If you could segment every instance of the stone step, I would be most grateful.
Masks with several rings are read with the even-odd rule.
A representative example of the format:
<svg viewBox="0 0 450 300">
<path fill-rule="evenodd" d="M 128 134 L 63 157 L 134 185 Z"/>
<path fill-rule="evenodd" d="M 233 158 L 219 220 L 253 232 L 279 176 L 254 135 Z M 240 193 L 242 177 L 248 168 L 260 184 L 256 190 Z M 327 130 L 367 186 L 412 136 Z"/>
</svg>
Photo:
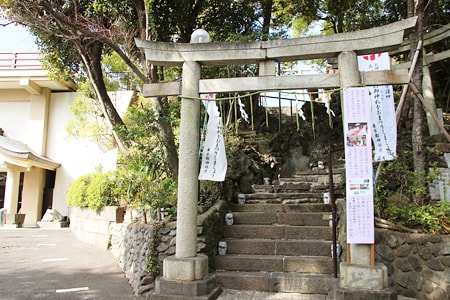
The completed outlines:
<svg viewBox="0 0 450 300">
<path fill-rule="evenodd" d="M 329 181 L 329 175 L 327 171 L 316 171 L 322 173 L 297 173 L 292 176 L 294 177 L 280 178 L 279 177 L 278 184 L 281 184 L 280 185 L 292 183 L 317 183 L 321 184 L 328 185 Z M 333 185 L 337 185 L 341 184 L 342 180 L 342 174 L 340 173 L 333 173 Z"/>
<path fill-rule="evenodd" d="M 331 205 L 322 203 L 315 203 L 293 204 L 256 204 L 258 203 L 252 204 L 242 204 L 232 203 L 231 208 L 232 212 L 282 212 L 286 213 L 291 212 L 331 212 Z"/>
<path fill-rule="evenodd" d="M 301 226 L 279 225 L 226 225 L 224 231 L 224 238 L 249 239 L 279 239 L 310 240 L 332 240 L 332 229 L 328 226 Z"/>
<path fill-rule="evenodd" d="M 311 169 L 299 171 L 295 172 L 294 177 L 300 175 L 324 175 L 329 173 L 328 171 L 328 167 L 326 164 L 324 169 Z M 345 168 L 343 167 L 333 167 L 332 171 L 333 175 L 340 175 L 344 173 L 345 172 Z"/>
<path fill-rule="evenodd" d="M 281 272 L 285 272 L 315 274 L 333 274 L 333 265 L 331 257 L 315 256 L 295 256 L 273 255 L 262 255 L 240 254 L 227 254 L 225 255 L 220 255 L 215 257 L 214 264 L 216 270 L 227 271 L 244 271 Z"/>
<path fill-rule="evenodd" d="M 288 205 L 292 204 L 315 203 L 319 203 L 323 202 L 323 194 L 313 193 L 256 193 L 254 194 L 247 194 L 245 199 L 245 203 L 250 204 L 266 203 L 267 204 L 284 204 Z"/>
<path fill-rule="evenodd" d="M 305 256 L 318 256 L 331 257 L 331 241 L 315 240 L 279 240 L 257 239 L 225 239 L 227 246 L 227 254 L 248 254 L 271 255 Z"/>
<path fill-rule="evenodd" d="M 325 226 L 329 225 L 329 221 L 331 214 L 330 212 L 307 212 L 303 213 L 291 212 L 286 213 L 274 212 L 233 212 L 233 225 L 243 224 L 264 225 L 283 224 L 297 226 Z"/>
<path fill-rule="evenodd" d="M 259 193 L 265 194 L 266 193 L 278 193 L 280 194 L 289 193 L 293 194 L 297 193 L 301 194 L 306 193 L 315 193 L 328 192 L 329 188 L 328 184 L 306 183 L 300 183 L 292 182 L 294 183 L 289 183 L 277 185 L 253 185 L 254 194 L 246 194 L 249 195 L 256 195 Z M 339 185 L 335 185 L 335 189 L 339 189 Z"/>
<path fill-rule="evenodd" d="M 311 299 L 317 299 L 312 295 L 326 295 L 336 287 L 338 286 L 338 280 L 328 275 L 301 274 L 293 273 L 263 272 L 240 272 L 218 271 L 215 275 L 218 283 L 225 289 L 248 290 L 265 292 L 284 293 L 291 293 L 308 294 L 312 296 Z M 273 298 L 276 299 L 284 299 L 282 298 Z"/>
</svg>

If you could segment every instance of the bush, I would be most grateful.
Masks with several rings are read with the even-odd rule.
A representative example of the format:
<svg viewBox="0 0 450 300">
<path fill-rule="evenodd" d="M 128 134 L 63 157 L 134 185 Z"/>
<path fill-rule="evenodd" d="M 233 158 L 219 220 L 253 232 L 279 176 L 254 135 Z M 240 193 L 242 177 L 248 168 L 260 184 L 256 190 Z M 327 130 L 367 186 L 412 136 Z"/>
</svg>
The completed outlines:
<svg viewBox="0 0 450 300">
<path fill-rule="evenodd" d="M 159 208 L 165 208 L 169 211 L 173 210 L 176 204 L 177 184 L 175 179 L 169 177 L 163 179 L 153 180 L 143 172 L 118 170 L 105 173 L 99 173 L 83 175 L 73 182 L 67 197 L 67 204 L 70 206 L 87 207 L 98 212 L 103 206 L 120 205 L 127 205 L 135 209 L 149 210 L 154 213 Z"/>
<path fill-rule="evenodd" d="M 93 174 L 88 174 L 81 176 L 74 181 L 71 186 L 68 192 L 66 201 L 68 206 L 81 207 L 88 207 L 87 195 L 86 191 L 91 182 L 95 175 Z"/>
<path fill-rule="evenodd" d="M 107 173 L 99 173 L 95 174 L 86 190 L 86 200 L 89 208 L 96 211 L 100 210 L 103 206 L 114 206 L 121 205 L 116 192 L 117 180 L 116 171 L 111 171 Z"/>
<path fill-rule="evenodd" d="M 450 234 L 450 204 L 447 202 L 438 202 L 425 205 L 417 205 L 416 203 L 407 201 L 402 201 L 398 203 L 389 205 L 386 210 L 386 215 L 389 220 L 401 225 L 413 228 L 417 228 L 427 233 L 438 234 Z"/>
<path fill-rule="evenodd" d="M 376 214 L 396 224 L 418 229 L 424 232 L 438 234 L 446 234 L 450 232 L 450 207 L 449 203 L 440 201 L 435 202 L 428 200 L 421 202 L 414 201 L 415 196 L 426 193 L 429 189 L 442 174 L 437 167 L 431 166 L 430 170 L 425 174 L 420 174 L 412 169 L 414 168 L 408 165 L 404 157 L 400 157 L 395 160 L 385 163 L 382 170 L 380 178 L 376 183 L 376 189 L 375 210 Z M 404 151 L 404 156 L 410 152 Z"/>
</svg>

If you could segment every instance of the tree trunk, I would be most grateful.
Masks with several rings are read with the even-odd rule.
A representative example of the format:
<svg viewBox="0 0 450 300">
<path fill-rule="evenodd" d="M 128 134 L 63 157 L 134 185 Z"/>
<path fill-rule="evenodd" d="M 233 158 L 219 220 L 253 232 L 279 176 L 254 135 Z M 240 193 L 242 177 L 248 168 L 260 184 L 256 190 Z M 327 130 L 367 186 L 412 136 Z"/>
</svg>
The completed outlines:
<svg viewBox="0 0 450 300">
<path fill-rule="evenodd" d="M 166 153 L 167 163 L 171 173 L 176 177 L 178 176 L 178 164 L 179 162 L 177 148 L 175 142 L 175 137 L 173 131 L 173 129 L 167 116 L 167 112 L 164 108 L 169 105 L 163 101 L 167 101 L 167 98 L 152 97 L 151 100 L 156 120 L 157 120 L 157 125 L 160 131 L 161 140 L 163 141 L 163 147 L 165 147 Z M 155 83 L 159 81 L 157 71 L 157 67 L 148 64 L 144 62 L 146 66 L 147 65 L 149 81 L 152 83 Z"/>
<path fill-rule="evenodd" d="M 421 182 L 425 183 L 426 161 L 424 142 L 424 111 L 422 103 L 418 97 L 413 93 L 411 93 L 413 101 L 413 107 L 414 115 L 412 127 L 412 135 L 413 157 L 414 170 L 417 177 L 417 182 Z M 424 0 L 418 0 L 415 9 L 418 19 L 415 31 L 410 36 L 411 57 L 413 56 L 416 48 L 419 41 L 423 40 L 424 20 Z M 418 63 L 417 64 L 412 77 L 412 83 L 418 88 L 422 89 L 422 76 L 423 64 L 422 66 L 423 59 L 422 52 L 420 49 Z M 426 192 L 418 193 L 414 198 L 415 202 L 420 205 L 424 204 L 426 196 Z M 407 3 L 410 5 L 412 0 Z"/>
<path fill-rule="evenodd" d="M 262 1 L 263 19 L 262 36 L 262 40 L 268 40 L 269 38 L 271 20 L 273 1 L 274 0 L 266 0 Z"/>
<path fill-rule="evenodd" d="M 118 146 L 123 152 L 127 152 L 127 148 L 113 128 L 117 126 L 125 126 L 115 107 L 112 103 L 106 88 L 103 77 L 103 72 L 101 68 L 101 60 L 103 48 L 102 43 L 96 41 L 83 46 L 80 44 L 78 49 L 83 60 L 91 84 L 98 99 L 101 109 L 105 116 L 106 121 L 110 124 L 113 136 Z"/>
</svg>

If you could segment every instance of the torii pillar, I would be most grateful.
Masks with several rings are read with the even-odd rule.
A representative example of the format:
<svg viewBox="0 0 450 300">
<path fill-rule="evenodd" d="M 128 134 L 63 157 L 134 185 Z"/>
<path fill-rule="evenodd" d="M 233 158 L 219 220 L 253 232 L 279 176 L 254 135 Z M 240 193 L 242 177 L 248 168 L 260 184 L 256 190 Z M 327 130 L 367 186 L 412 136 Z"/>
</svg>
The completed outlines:
<svg viewBox="0 0 450 300">
<path fill-rule="evenodd" d="M 388 276 L 387 267 L 380 263 L 375 263 L 374 253 L 372 251 L 373 245 L 363 244 L 347 244 L 349 248 L 347 252 L 350 256 L 347 261 L 340 264 L 340 281 L 339 279 L 340 289 L 334 289 L 334 300 L 344 300 L 358 295 L 358 297 L 373 297 L 377 299 L 390 299 L 395 293 L 394 291 L 387 289 L 388 285 Z M 353 51 L 342 51 L 338 57 L 338 62 L 341 88 L 355 87 L 361 85 L 361 81 L 360 74 L 358 70 L 357 54 Z M 343 96 L 341 93 L 341 103 L 343 106 Z"/>
<path fill-rule="evenodd" d="M 216 299 L 221 292 L 221 288 L 217 286 L 214 275 L 208 273 L 208 257 L 203 254 L 197 254 L 197 214 L 198 192 L 199 158 L 200 123 L 200 114 L 199 85 L 201 74 L 201 64 L 195 61 L 188 60 L 183 63 L 182 74 L 180 139 L 179 154 L 178 196 L 177 209 L 181 213 L 177 213 L 176 251 L 174 256 L 165 258 L 163 262 L 163 276 L 156 279 L 155 289 L 156 293 L 151 295 L 151 299 Z M 193 41 L 196 35 L 201 37 L 197 43 L 209 42 L 209 36 L 206 31 L 199 29 L 192 34 Z"/>
</svg>

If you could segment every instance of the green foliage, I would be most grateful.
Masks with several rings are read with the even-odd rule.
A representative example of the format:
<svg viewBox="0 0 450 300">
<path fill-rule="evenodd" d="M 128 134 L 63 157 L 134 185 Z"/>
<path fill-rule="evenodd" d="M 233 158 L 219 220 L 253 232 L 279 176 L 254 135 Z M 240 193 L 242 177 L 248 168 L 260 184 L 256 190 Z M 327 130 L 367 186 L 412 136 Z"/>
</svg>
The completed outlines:
<svg viewBox="0 0 450 300">
<path fill-rule="evenodd" d="M 88 187 L 94 176 L 94 174 L 86 174 L 76 179 L 72 184 L 68 192 L 66 201 L 68 205 L 68 206 L 81 207 L 88 207 L 87 196 L 87 195 L 86 191 Z"/>
<path fill-rule="evenodd" d="M 98 211 L 104 206 L 119 205 L 119 196 L 120 192 L 117 188 L 117 178 L 116 171 L 111 171 L 105 174 L 101 173 L 97 173 L 87 174 L 80 177 L 73 182 L 69 190 L 67 197 L 67 203 L 69 206 L 86 207 Z"/>
<path fill-rule="evenodd" d="M 119 199 L 120 193 L 120 188 L 118 188 L 117 179 L 119 178 L 116 171 L 111 171 L 106 173 L 97 173 L 93 178 L 86 190 L 86 200 L 90 209 L 98 211 L 105 206 L 113 206 L 120 205 Z"/>
<path fill-rule="evenodd" d="M 122 172 L 120 179 L 117 183 L 120 187 L 122 201 L 128 205 L 135 208 L 140 208 L 149 210 L 155 214 L 156 209 L 162 207 L 166 208 L 174 207 L 176 203 L 177 181 L 169 177 L 163 179 L 153 180 L 143 172 L 128 171 L 126 172 Z"/>
<path fill-rule="evenodd" d="M 101 116 L 100 110 L 93 99 L 90 99 L 79 95 L 71 104 L 70 109 L 75 118 L 69 120 L 66 125 L 66 131 L 69 137 L 85 138 L 95 142 L 103 149 L 108 150 L 113 148 L 113 139 L 110 130 L 105 121 Z"/>
<path fill-rule="evenodd" d="M 425 173 L 416 171 L 413 169 L 411 155 L 412 157 L 410 150 L 403 150 L 402 156 L 397 158 L 396 160 L 390 161 L 384 164 L 382 170 L 380 178 L 377 182 L 377 194 L 381 199 L 385 199 L 393 195 L 400 195 L 401 198 L 405 198 L 412 202 L 417 195 L 427 194 L 426 193 L 429 187 L 439 177 L 440 173 L 437 169 L 432 167 L 431 170 Z"/>
<path fill-rule="evenodd" d="M 141 97 L 136 104 L 129 108 L 125 116 L 124 121 L 127 127 L 126 132 L 118 129 L 123 140 L 127 142 L 130 146 L 127 153 L 122 156 L 119 163 L 126 169 L 142 172 L 154 179 L 168 177 L 167 170 L 169 170 L 165 148 L 161 146 L 166 143 L 158 125 L 158 121 L 155 117 L 154 111 L 149 100 Z M 167 119 L 175 131 L 179 126 L 179 102 L 171 102 L 163 108 L 167 114 L 157 117 Z"/>
<path fill-rule="evenodd" d="M 450 234 L 450 204 L 447 202 L 440 202 L 423 205 L 418 205 L 413 202 L 403 200 L 397 203 L 389 205 L 386 210 L 386 215 L 389 220 L 393 221 L 397 224 L 413 228 L 418 228 L 427 233 L 438 234 Z"/>
<path fill-rule="evenodd" d="M 403 133 L 399 137 L 400 142 L 398 152 L 401 153 L 396 160 L 386 162 L 383 166 L 380 177 L 376 183 L 376 189 L 375 208 L 376 214 L 396 224 L 420 229 L 425 232 L 443 234 L 449 233 L 450 225 L 450 203 L 442 202 L 415 203 L 416 195 L 427 194 L 429 187 L 434 185 L 441 175 L 441 173 L 436 167 L 432 166 L 429 171 L 424 174 L 420 174 L 414 170 L 412 163 L 412 158 L 411 143 L 404 140 Z"/>
<path fill-rule="evenodd" d="M 176 205 L 177 182 L 172 178 L 168 178 L 153 180 L 143 172 L 128 171 L 122 170 L 117 170 L 104 173 L 89 174 L 82 176 L 73 182 L 67 197 L 67 202 L 69 206 L 87 207 L 97 211 L 105 206 L 118 205 L 126 205 L 136 209 L 142 209 L 149 210 L 155 213 L 158 208 L 165 207 L 171 212 Z"/>
<path fill-rule="evenodd" d="M 146 268 L 149 273 L 155 276 L 159 274 L 160 274 L 160 266 L 158 260 L 158 258 L 150 255 L 148 255 L 147 259 Z"/>
<path fill-rule="evenodd" d="M 115 51 L 109 54 L 103 55 L 102 62 L 102 66 L 103 72 L 105 76 L 104 80 L 108 91 L 128 90 L 132 90 L 142 85 L 142 83 L 139 79 L 125 63 L 119 56 Z"/>
</svg>

